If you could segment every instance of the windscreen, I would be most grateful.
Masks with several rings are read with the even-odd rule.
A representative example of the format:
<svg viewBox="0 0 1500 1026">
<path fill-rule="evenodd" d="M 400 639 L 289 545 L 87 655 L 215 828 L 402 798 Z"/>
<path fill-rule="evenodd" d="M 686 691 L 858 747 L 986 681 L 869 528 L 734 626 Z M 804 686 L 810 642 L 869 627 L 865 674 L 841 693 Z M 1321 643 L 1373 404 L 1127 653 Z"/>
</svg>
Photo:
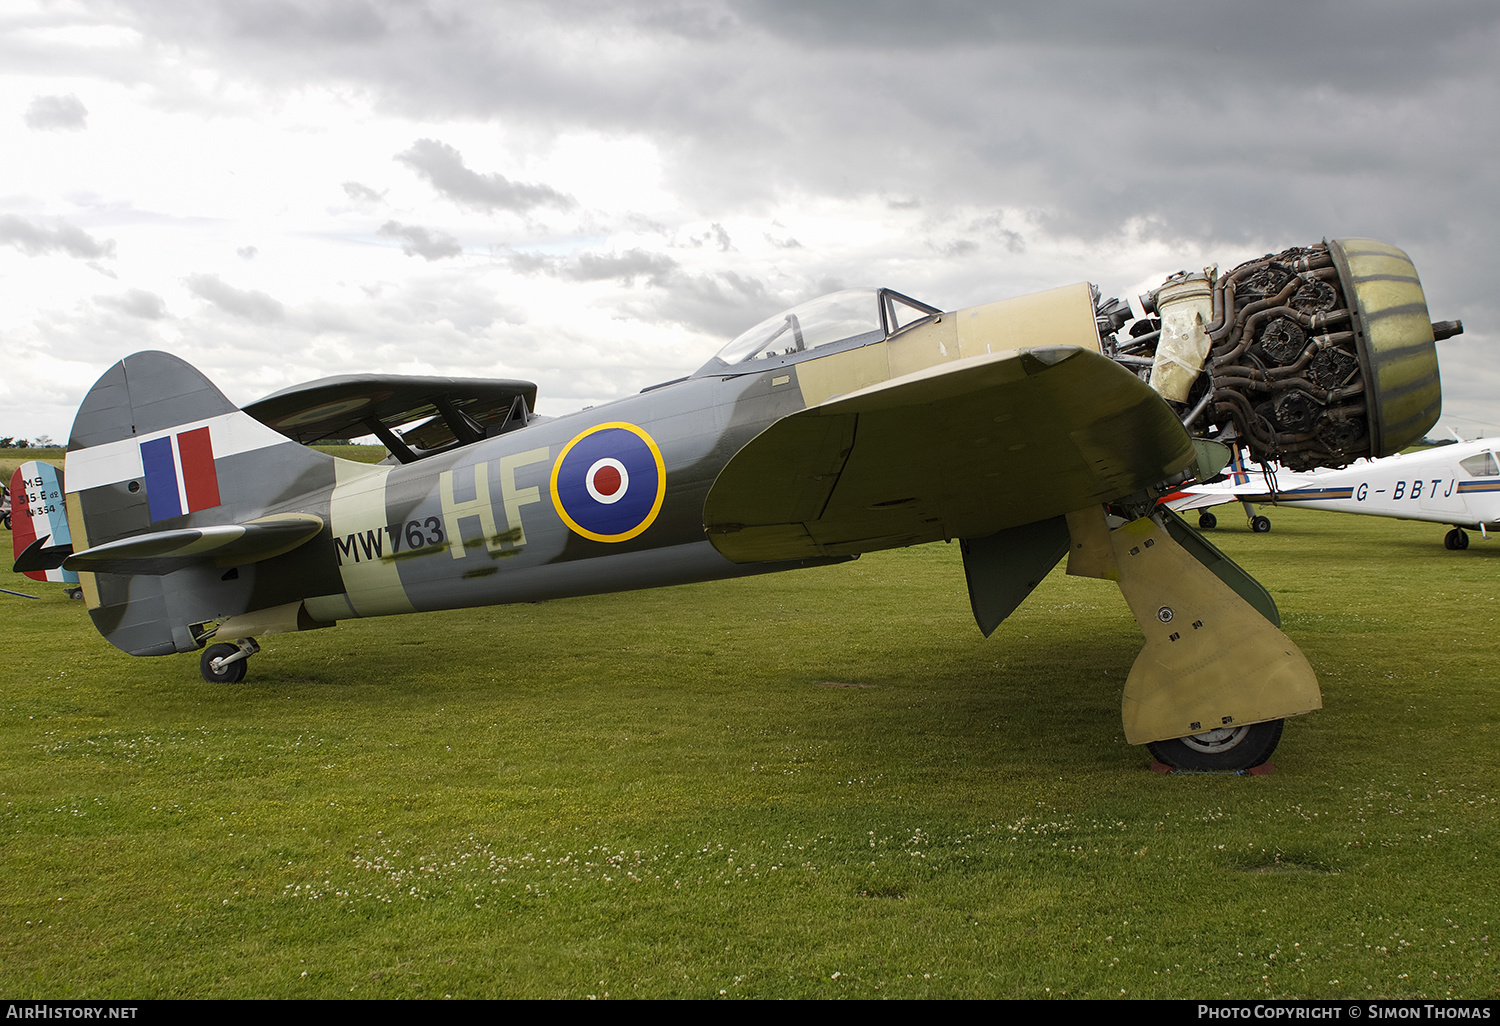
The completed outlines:
<svg viewBox="0 0 1500 1026">
<path fill-rule="evenodd" d="M 878 289 L 850 289 L 820 297 L 768 318 L 737 337 L 717 354 L 717 359 L 729 365 L 793 354 L 868 333 L 882 331 Z"/>
</svg>

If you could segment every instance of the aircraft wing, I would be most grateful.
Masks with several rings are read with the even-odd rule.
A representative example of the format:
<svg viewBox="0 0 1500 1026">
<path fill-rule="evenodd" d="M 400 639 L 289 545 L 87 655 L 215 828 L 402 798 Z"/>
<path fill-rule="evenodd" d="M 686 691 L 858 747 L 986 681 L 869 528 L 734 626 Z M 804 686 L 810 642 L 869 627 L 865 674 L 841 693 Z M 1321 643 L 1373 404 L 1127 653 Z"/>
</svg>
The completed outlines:
<svg viewBox="0 0 1500 1026">
<path fill-rule="evenodd" d="M 1177 513 L 1212 507 L 1240 500 L 1232 486 L 1213 490 L 1206 488 L 1183 489 L 1164 496 L 1163 503 Z"/>
<path fill-rule="evenodd" d="M 1273 503 L 1280 499 L 1298 498 L 1348 497 L 1350 488 L 1325 488 L 1329 471 L 1296 472 L 1279 469 L 1269 476 L 1261 465 L 1252 463 L 1242 466 L 1237 463 L 1227 480 L 1180 489 L 1164 497 L 1163 503 L 1178 513 L 1236 502 L 1247 502 L 1253 504 Z"/>
<path fill-rule="evenodd" d="M 425 423 L 404 432 L 401 437 L 408 446 L 420 450 L 440 449 L 462 439 L 465 444 L 480 439 L 509 420 L 520 397 L 528 414 L 535 406 L 537 385 L 520 380 L 379 375 L 342 375 L 320 379 L 283 389 L 245 406 L 244 410 L 262 423 L 303 444 L 375 434 L 384 436 L 394 428 L 426 418 Z"/>
<path fill-rule="evenodd" d="M 945 363 L 828 400 L 776 422 L 740 450 L 719 474 L 705 502 L 704 525 L 717 550 L 736 562 L 844 555 L 947 538 L 975 538 L 1124 497 L 1168 478 L 1194 461 L 1193 443 L 1170 407 L 1146 383 L 1108 358 L 1078 347 L 1058 346 L 998 353 Z"/>
</svg>

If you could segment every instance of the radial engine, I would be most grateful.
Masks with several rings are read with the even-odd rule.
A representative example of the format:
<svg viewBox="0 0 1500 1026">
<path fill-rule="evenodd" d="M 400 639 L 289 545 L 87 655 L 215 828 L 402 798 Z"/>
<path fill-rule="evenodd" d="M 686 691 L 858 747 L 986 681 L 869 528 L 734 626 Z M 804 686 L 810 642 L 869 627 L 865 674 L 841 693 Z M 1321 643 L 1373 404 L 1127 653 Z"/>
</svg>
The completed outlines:
<svg viewBox="0 0 1500 1026">
<path fill-rule="evenodd" d="M 1463 332 L 1461 321 L 1431 322 L 1422 288 L 1411 259 L 1397 247 L 1366 239 L 1339 239 L 1253 259 L 1220 276 L 1216 267 L 1174 275 L 1138 300 L 1143 316 L 1134 316 L 1129 303 L 1114 298 L 1095 305 L 1104 353 L 1135 371 L 1176 408 L 1192 434 L 1247 447 L 1255 460 L 1296 470 L 1342 466 L 1360 458 L 1390 455 L 1420 439 L 1439 417 L 1441 395 L 1435 341 Z"/>
</svg>

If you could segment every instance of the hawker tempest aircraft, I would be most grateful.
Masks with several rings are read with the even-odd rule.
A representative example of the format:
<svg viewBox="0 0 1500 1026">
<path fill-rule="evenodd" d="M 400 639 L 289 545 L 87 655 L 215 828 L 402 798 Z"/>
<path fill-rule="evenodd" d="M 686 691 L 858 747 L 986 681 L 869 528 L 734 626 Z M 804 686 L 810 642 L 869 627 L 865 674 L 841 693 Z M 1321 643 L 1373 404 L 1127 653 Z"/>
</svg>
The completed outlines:
<svg viewBox="0 0 1500 1026">
<path fill-rule="evenodd" d="M 1174 515 L 1157 511 L 1157 497 L 1181 483 L 1213 477 L 1237 440 L 1259 457 L 1310 468 L 1395 452 L 1420 437 L 1438 416 L 1440 390 L 1434 342 L 1458 327 L 1431 323 L 1417 274 L 1402 250 L 1369 240 L 1339 240 L 1267 256 L 1230 271 L 1181 272 L 1141 300 L 1145 317 L 1081 284 L 948 313 L 886 289 L 843 291 L 774 315 L 733 340 L 694 373 L 606 405 L 551 419 L 534 416 L 536 386 L 526 382 L 349 375 L 300 385 L 238 409 L 196 369 L 164 352 L 136 353 L 107 370 L 82 401 L 65 461 L 71 548 L 32 558 L 78 571 L 96 628 L 114 645 L 136 656 L 198 651 L 208 681 L 240 681 L 261 634 L 331 627 L 337 620 L 660 586 L 840 562 L 874 550 L 959 538 L 975 620 L 988 636 L 1065 554 L 1069 573 L 1116 581 L 1147 639 L 1123 690 L 1125 737 L 1177 768 L 1243 769 L 1263 763 L 1279 740 L 1284 719 L 1322 706 L 1309 662 L 1279 630 L 1274 602 L 1248 575 Z M 304 444 L 374 432 L 388 444 L 394 462 L 373 466 L 337 460 Z"/>
<path fill-rule="evenodd" d="M 1470 539 L 1464 528 L 1477 529 L 1487 538 L 1487 526 L 1500 525 L 1500 438 L 1487 438 L 1436 447 L 1419 452 L 1359 461 L 1346 468 L 1285 475 L 1252 463 L 1239 466 L 1222 482 L 1187 487 L 1167 500 L 1174 511 L 1200 510 L 1200 527 L 1214 527 L 1209 507 L 1228 502 L 1281 505 L 1355 513 L 1452 525 L 1443 540 L 1449 550 L 1467 549 Z M 1252 527 L 1258 532 L 1269 529 L 1269 520 L 1253 513 Z"/>
</svg>

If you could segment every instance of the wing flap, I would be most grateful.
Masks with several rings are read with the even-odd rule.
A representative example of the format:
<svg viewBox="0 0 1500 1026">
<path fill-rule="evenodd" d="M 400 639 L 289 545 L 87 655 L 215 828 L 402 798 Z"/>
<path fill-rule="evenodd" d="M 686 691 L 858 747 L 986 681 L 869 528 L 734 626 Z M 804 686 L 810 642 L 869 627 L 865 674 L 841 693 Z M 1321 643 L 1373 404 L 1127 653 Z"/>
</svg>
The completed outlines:
<svg viewBox="0 0 1500 1026">
<path fill-rule="evenodd" d="M 985 355 L 930 368 L 827 401 L 776 422 L 745 446 L 722 470 L 705 503 L 704 526 L 717 549 L 735 562 L 842 555 L 954 537 L 975 538 L 1128 495 L 1167 478 L 1194 461 L 1192 442 L 1168 404 L 1133 374 L 1101 355 L 1075 347 L 1049 347 Z"/>
</svg>

